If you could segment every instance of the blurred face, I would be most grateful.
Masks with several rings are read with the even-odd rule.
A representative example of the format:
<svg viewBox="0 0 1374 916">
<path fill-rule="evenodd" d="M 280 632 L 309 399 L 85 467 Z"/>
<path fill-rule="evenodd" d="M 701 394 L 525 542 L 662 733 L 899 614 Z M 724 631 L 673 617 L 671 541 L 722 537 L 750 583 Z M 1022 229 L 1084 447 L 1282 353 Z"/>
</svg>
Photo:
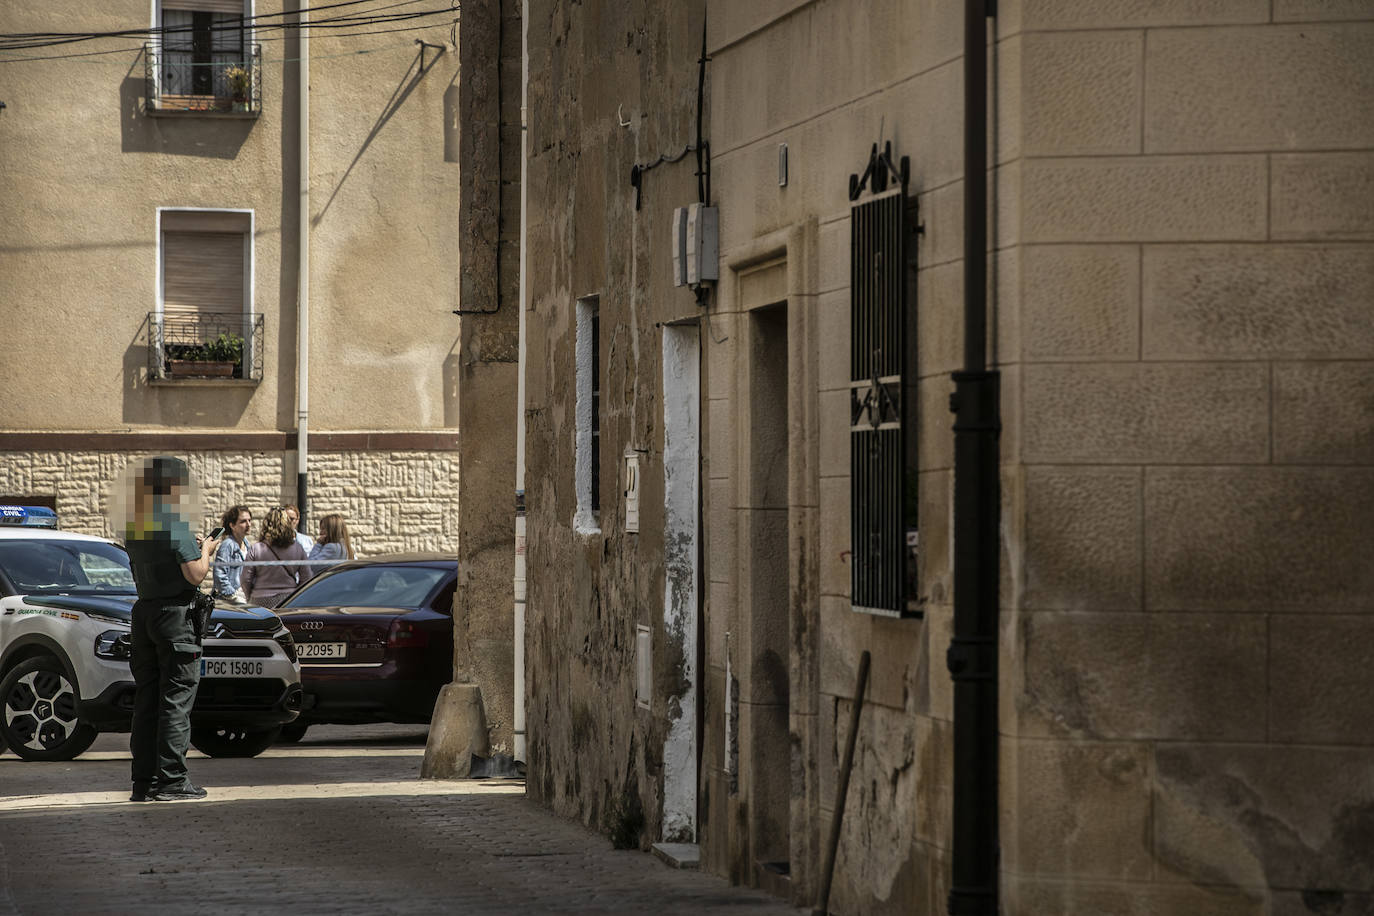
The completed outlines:
<svg viewBox="0 0 1374 916">
<path fill-rule="evenodd" d="M 250 513 L 246 511 L 242 511 L 232 526 L 230 532 L 236 541 L 242 542 L 246 537 L 251 525 L 252 518 Z"/>
<path fill-rule="evenodd" d="M 286 519 L 289 525 L 294 529 L 298 529 L 299 519 L 299 512 L 295 509 L 289 508 L 285 510 Z"/>
</svg>

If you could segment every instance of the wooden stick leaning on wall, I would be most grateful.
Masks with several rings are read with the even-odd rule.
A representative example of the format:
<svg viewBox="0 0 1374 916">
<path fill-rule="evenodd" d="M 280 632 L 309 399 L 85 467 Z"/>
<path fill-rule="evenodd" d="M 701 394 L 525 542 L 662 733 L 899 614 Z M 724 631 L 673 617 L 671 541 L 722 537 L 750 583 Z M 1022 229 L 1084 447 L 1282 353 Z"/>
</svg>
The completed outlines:
<svg viewBox="0 0 1374 916">
<path fill-rule="evenodd" d="M 813 916 L 826 916 L 845 805 L 863 702 L 871 659 L 870 651 L 865 650 L 861 655 L 845 751 L 836 792 L 835 806 L 827 849 L 826 864 L 816 906 L 813 910 Z"/>
</svg>

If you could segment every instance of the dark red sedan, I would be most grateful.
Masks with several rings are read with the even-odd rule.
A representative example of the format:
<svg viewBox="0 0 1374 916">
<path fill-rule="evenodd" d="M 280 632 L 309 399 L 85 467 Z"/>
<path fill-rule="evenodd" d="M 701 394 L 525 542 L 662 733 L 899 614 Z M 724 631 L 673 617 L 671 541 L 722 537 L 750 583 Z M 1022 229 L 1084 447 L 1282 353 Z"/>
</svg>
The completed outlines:
<svg viewBox="0 0 1374 916">
<path fill-rule="evenodd" d="M 285 738 L 298 740 L 311 723 L 429 723 L 439 690 L 452 680 L 453 638 L 452 611 L 458 563 L 454 557 L 437 554 L 403 554 L 352 560 L 336 565 L 302 585 L 275 610 L 296 640 L 306 705 L 297 722 L 284 732 Z"/>
</svg>

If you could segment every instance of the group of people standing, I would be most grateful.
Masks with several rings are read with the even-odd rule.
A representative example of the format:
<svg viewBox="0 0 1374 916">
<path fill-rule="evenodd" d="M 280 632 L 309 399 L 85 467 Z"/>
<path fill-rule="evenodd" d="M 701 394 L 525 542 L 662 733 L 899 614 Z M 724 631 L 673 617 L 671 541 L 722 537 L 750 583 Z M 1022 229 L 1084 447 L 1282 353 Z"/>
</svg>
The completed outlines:
<svg viewBox="0 0 1374 916">
<path fill-rule="evenodd" d="M 328 514 L 320 519 L 318 534 L 315 538 L 298 531 L 300 516 L 297 506 L 289 505 L 269 509 L 261 523 L 257 541 L 249 545 L 246 540 L 252 523 L 252 512 L 247 506 L 235 505 L 224 512 L 221 523 L 228 531 L 216 554 L 213 579 L 213 591 L 217 597 L 272 608 L 301 583 L 328 568 L 333 562 L 355 558 L 346 523 L 342 514 Z M 241 566 L 244 561 L 296 561 L 288 565 Z"/>
</svg>

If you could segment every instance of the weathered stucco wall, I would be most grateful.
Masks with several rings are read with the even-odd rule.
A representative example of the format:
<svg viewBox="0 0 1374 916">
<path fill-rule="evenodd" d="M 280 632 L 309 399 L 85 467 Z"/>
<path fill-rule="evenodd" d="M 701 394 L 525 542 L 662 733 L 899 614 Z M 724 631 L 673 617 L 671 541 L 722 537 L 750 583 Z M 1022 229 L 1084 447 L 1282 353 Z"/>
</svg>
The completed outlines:
<svg viewBox="0 0 1374 916">
<path fill-rule="evenodd" d="M 160 428 L 271 429 L 294 427 L 298 204 L 297 42 L 292 38 L 263 42 L 263 108 L 257 119 L 187 115 L 151 117 L 144 112 L 144 59 L 140 40 L 124 40 L 128 53 L 6 65 L 0 155 L 7 190 L 0 202 L 0 305 L 8 346 L 27 360 L 0 367 L 0 430 Z M 427 53 L 432 66 L 420 77 L 415 37 L 442 44 L 451 38 L 446 23 L 422 31 L 349 37 L 323 32 L 311 42 L 311 255 L 312 429 L 411 429 L 456 426 L 455 356 L 458 249 L 455 164 L 445 156 L 451 132 L 445 117 L 456 69 L 455 55 Z M 266 318 L 264 370 L 260 384 L 147 384 L 147 314 L 157 308 L 157 207 L 252 209 L 255 217 L 253 307 Z M 90 4 L 59 0 L 41 4 L 5 4 L 0 16 L 4 32 L 148 27 L 151 7 L 143 0 Z M 280 13 L 283 3 L 260 0 L 257 14 Z M 63 386 L 34 366 L 61 366 Z M 61 48 L 25 52 L 30 56 L 61 55 Z"/>
<path fill-rule="evenodd" d="M 68 526 L 99 531 L 96 479 L 143 449 L 185 454 L 205 473 L 211 515 L 237 500 L 261 509 L 297 498 L 291 436 L 297 422 L 300 219 L 300 41 L 292 31 L 264 30 L 262 40 L 261 115 L 147 114 L 142 41 L 126 40 L 126 54 L 6 65 L 0 163 L 7 190 L 0 202 L 0 310 L 8 349 L 23 356 L 0 367 L 0 478 L 13 481 L 12 493 L 54 492 Z M 349 31 L 320 25 L 309 40 L 309 392 L 311 448 L 307 529 L 328 511 L 345 511 L 360 550 L 441 549 L 460 555 L 457 641 L 463 676 L 483 684 L 495 749 L 510 751 L 512 714 L 511 583 L 517 256 L 492 269 L 498 213 L 518 199 L 518 128 L 509 126 L 504 183 L 497 162 L 463 154 L 496 118 L 462 117 L 454 12 Z M 252 210 L 252 305 L 265 319 L 262 381 L 148 381 L 148 314 L 158 306 L 158 206 Z M 151 6 L 142 0 L 119 0 L 99 6 L 61 0 L 0 8 L 0 32 L 146 28 Z M 259 0 L 252 10 L 269 23 L 304 4 Z M 30 445 L 53 432 L 81 442 L 65 452 Z M 318 10 L 315 21 L 393 8 L 370 3 L 366 9 Z M 518 61 L 518 23 L 505 33 L 504 62 Z M 459 319 L 454 308 L 491 310 L 502 302 L 506 290 L 503 314 Z M 138 443 L 92 458 L 98 443 L 121 439 Z M 243 438 L 279 442 L 226 455 Z M 330 433 L 362 445 L 331 451 Z M 473 187 L 496 189 L 487 200 L 461 196 Z M 518 236 L 518 217 L 504 218 L 506 240 Z M 519 81 L 507 74 L 503 92 L 518 99 Z M 480 89 L 487 76 L 474 67 L 467 86 Z"/>
<path fill-rule="evenodd" d="M 527 423 L 529 792 L 533 798 L 608 832 L 617 843 L 641 847 L 661 838 L 664 741 L 680 669 L 664 627 L 662 337 L 654 323 L 698 314 L 691 292 L 671 286 L 668 245 L 671 208 L 697 200 L 692 158 L 646 173 L 640 211 L 629 183 L 631 166 L 681 151 L 693 139 L 701 3 L 687 3 L 661 11 L 656 4 L 621 4 L 595 0 L 573 5 L 534 0 L 530 3 L 529 174 Z M 575 532 L 576 299 L 599 295 L 602 410 L 599 528 Z M 653 702 L 647 711 L 635 705 L 635 628 L 639 623 L 652 627 Z M 628 447 L 640 451 L 640 532 L 624 531 L 623 454 Z"/>
</svg>

